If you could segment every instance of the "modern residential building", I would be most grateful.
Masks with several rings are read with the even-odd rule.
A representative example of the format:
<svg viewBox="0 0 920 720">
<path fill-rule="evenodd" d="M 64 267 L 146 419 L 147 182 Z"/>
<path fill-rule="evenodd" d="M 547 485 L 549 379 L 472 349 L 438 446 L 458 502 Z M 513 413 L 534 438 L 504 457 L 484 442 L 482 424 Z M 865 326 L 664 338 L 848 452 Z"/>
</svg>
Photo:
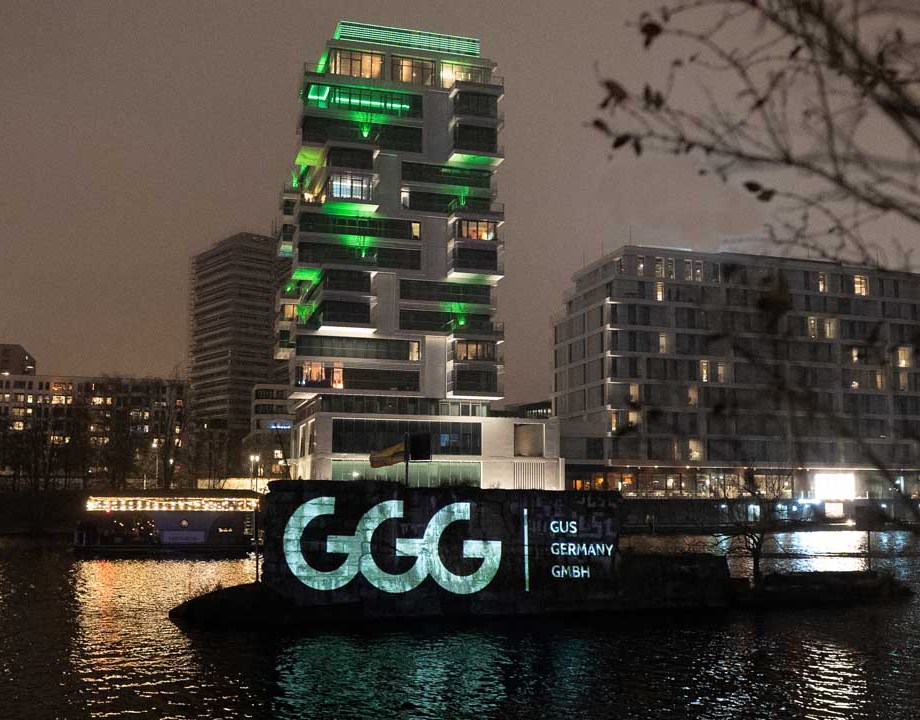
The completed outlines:
<svg viewBox="0 0 920 720">
<path fill-rule="evenodd" d="M 243 459 L 250 462 L 250 475 L 268 480 L 286 477 L 286 466 L 289 450 L 293 417 L 290 413 L 288 398 L 290 394 L 290 386 L 286 384 L 256 384 L 252 391 L 252 403 L 250 415 L 250 433 L 242 440 Z"/>
<path fill-rule="evenodd" d="M 917 493 L 920 458 L 920 275 L 821 261 L 722 252 L 706 253 L 671 248 L 624 246 L 575 274 L 563 314 L 555 324 L 555 412 L 561 421 L 569 488 L 619 489 L 628 495 L 730 496 L 751 479 L 788 497 L 848 498 L 889 492 L 885 471 L 908 494 Z"/>
<path fill-rule="evenodd" d="M 23 478 L 39 472 L 46 481 L 78 480 L 88 483 L 98 480 L 117 483 L 127 478 L 148 475 L 152 485 L 164 478 L 167 472 L 173 477 L 186 458 L 182 450 L 185 409 L 185 387 L 182 383 L 156 378 L 97 377 L 22 374 L 0 376 L 0 475 Z M 164 463 L 169 463 L 170 471 L 164 471 Z"/>
<path fill-rule="evenodd" d="M 190 406 L 194 440 L 200 451 L 194 454 L 205 465 L 196 469 L 208 475 L 225 477 L 244 472 L 244 466 L 240 456 L 242 439 L 250 430 L 251 393 L 255 384 L 275 381 L 276 364 L 273 358 L 273 334 L 275 298 L 278 263 L 275 238 L 248 233 L 239 233 L 218 242 L 192 259 L 190 273 L 189 327 L 190 331 L 189 371 Z"/>
<path fill-rule="evenodd" d="M 0 375 L 34 375 L 36 371 L 36 362 L 34 358 L 22 345 L 14 344 L 0 344 Z"/>
<path fill-rule="evenodd" d="M 279 293 L 277 357 L 290 361 L 295 419 L 292 452 L 295 478 L 402 478 L 402 467 L 370 468 L 368 454 L 400 442 L 406 434 L 427 433 L 432 439 L 432 461 L 412 464 L 410 482 L 421 484 L 456 483 L 509 487 L 558 487 L 562 481 L 554 427 L 536 420 L 489 417 L 489 401 L 502 398 L 502 325 L 494 321 L 494 288 L 502 276 L 504 207 L 498 202 L 494 171 L 504 159 L 498 137 L 504 120 L 498 109 L 504 87 L 492 61 L 481 57 L 478 39 L 348 22 L 340 22 L 318 63 L 305 66 L 301 91 L 300 144 L 291 178 L 283 193 L 280 255 L 293 258 L 292 274 Z"/>
</svg>

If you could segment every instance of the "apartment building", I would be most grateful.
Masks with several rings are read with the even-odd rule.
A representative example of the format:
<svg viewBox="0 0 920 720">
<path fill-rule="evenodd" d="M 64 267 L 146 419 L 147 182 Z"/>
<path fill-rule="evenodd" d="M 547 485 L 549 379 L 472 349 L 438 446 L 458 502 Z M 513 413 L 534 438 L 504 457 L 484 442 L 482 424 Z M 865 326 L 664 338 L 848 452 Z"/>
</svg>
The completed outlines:
<svg viewBox="0 0 920 720">
<path fill-rule="evenodd" d="M 295 420 L 291 452 L 295 477 L 326 479 L 382 478 L 403 479 L 401 467 L 370 468 L 368 454 L 400 442 L 407 433 L 431 435 L 432 461 L 412 464 L 410 482 L 424 485 L 458 483 L 500 487 L 561 487 L 561 468 L 554 426 L 538 420 L 489 417 L 489 402 L 502 398 L 502 325 L 495 320 L 494 288 L 503 276 L 503 206 L 499 201 L 494 173 L 504 158 L 498 137 L 504 121 L 498 106 L 505 90 L 492 61 L 481 56 L 478 39 L 341 21 L 318 62 L 304 66 L 298 148 L 290 181 L 283 190 L 279 255 L 293 259 L 291 275 L 279 292 L 276 356 L 290 362 Z"/>
<path fill-rule="evenodd" d="M 153 482 L 166 474 L 160 463 L 185 459 L 178 453 L 184 438 L 185 388 L 182 383 L 156 378 L 97 377 L 22 374 L 0 376 L 0 474 L 9 475 L 35 472 L 36 462 L 48 477 L 111 480 L 113 471 L 123 477 L 134 477 L 148 472 Z M 167 453 L 162 450 L 165 443 L 172 443 L 175 449 Z"/>
<path fill-rule="evenodd" d="M 920 452 L 920 275 L 824 261 L 631 245 L 622 247 L 575 274 L 563 313 L 554 324 L 554 409 L 561 422 L 569 488 L 617 489 L 628 495 L 721 497 L 736 495 L 752 481 L 780 496 L 837 498 L 884 496 L 893 481 L 907 494 L 917 493 Z"/>
</svg>

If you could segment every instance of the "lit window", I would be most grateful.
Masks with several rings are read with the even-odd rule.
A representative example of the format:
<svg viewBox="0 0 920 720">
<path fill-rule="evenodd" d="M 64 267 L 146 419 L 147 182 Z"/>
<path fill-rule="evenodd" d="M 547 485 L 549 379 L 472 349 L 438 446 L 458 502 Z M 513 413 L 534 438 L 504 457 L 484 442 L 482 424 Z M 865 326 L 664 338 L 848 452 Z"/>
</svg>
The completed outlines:
<svg viewBox="0 0 920 720">
<path fill-rule="evenodd" d="M 420 222 L 411 222 L 411 234 L 413 240 L 420 240 L 421 238 L 420 226 Z"/>
<path fill-rule="evenodd" d="M 612 411 L 610 416 L 611 424 L 611 432 L 616 433 L 618 430 L 618 415 L 616 411 Z"/>
<path fill-rule="evenodd" d="M 629 402 L 634 403 L 639 403 L 639 384 L 629 384 Z"/>
<path fill-rule="evenodd" d="M 816 338 L 818 334 L 818 330 L 817 329 L 818 325 L 817 318 L 810 315 L 807 319 L 807 333 L 808 337 L 812 338 Z"/>
<path fill-rule="evenodd" d="M 408 359 L 411 361 L 416 361 L 420 360 L 420 354 L 419 347 L 420 345 L 418 341 L 409 341 L 409 354 Z"/>
<path fill-rule="evenodd" d="M 907 370 L 902 370 L 897 373 L 897 381 L 898 385 L 897 390 L 904 391 L 908 390 L 909 379 Z"/>
<path fill-rule="evenodd" d="M 700 378 L 702 382 L 707 383 L 709 382 L 709 360 L 700 360 Z"/>
<path fill-rule="evenodd" d="M 675 265 L 675 260 L 672 258 L 667 258 L 667 278 L 672 280 L 676 278 Z"/>
<path fill-rule="evenodd" d="M 689 460 L 694 461 L 698 461 L 702 459 L 702 444 L 700 440 L 692 437 L 689 441 Z"/>
<path fill-rule="evenodd" d="M 698 407 L 698 388 L 695 386 L 689 386 L 688 389 L 687 403 L 689 407 Z"/>
<path fill-rule="evenodd" d="M 392 81 L 420 85 L 429 86 L 434 84 L 434 61 L 412 58 L 393 56 L 391 61 Z"/>
<path fill-rule="evenodd" d="M 818 275 L 818 288 L 819 292 L 827 292 L 827 280 L 826 273 L 820 272 Z"/>
<path fill-rule="evenodd" d="M 856 295 L 865 296 L 869 296 L 869 285 L 867 276 L 861 275 L 854 275 L 854 291 Z"/>
<path fill-rule="evenodd" d="M 641 416 L 639 411 L 629 411 L 628 416 L 628 427 L 636 427 L 640 424 Z"/>
<path fill-rule="evenodd" d="M 716 365 L 716 378 L 717 382 L 722 383 L 726 383 L 726 364 L 722 362 L 718 362 Z"/>
<path fill-rule="evenodd" d="M 875 390 L 885 390 L 884 375 L 882 370 L 876 370 L 875 375 Z"/>
<path fill-rule="evenodd" d="M 835 339 L 837 335 L 836 330 L 836 321 L 833 319 L 824 319 L 824 337 L 828 339 Z"/>
<path fill-rule="evenodd" d="M 703 279 L 703 263 L 700 261 L 696 261 L 694 267 L 694 278 L 695 282 L 701 283 Z"/>
<path fill-rule="evenodd" d="M 345 50 L 336 50 L 330 54 L 329 73 L 371 79 L 382 79 L 383 54 Z"/>
<path fill-rule="evenodd" d="M 908 346 L 901 346 L 897 348 L 897 366 L 900 368 L 908 368 L 912 366 L 912 348 Z"/>
<path fill-rule="evenodd" d="M 684 280 L 693 280 L 693 272 L 692 267 L 693 265 L 692 260 L 686 259 L 684 262 Z"/>
<path fill-rule="evenodd" d="M 455 82 L 473 82 L 482 84 L 489 82 L 489 72 L 487 68 L 447 62 L 442 62 L 440 74 L 442 88 L 451 88 Z"/>
<path fill-rule="evenodd" d="M 669 353 L 669 338 L 667 333 L 659 333 L 659 353 Z"/>
<path fill-rule="evenodd" d="M 331 198 L 368 201 L 372 199 L 373 189 L 373 182 L 371 176 L 347 173 L 333 173 L 330 177 L 327 187 L 331 192 Z"/>
<path fill-rule="evenodd" d="M 664 278 L 664 258 L 657 257 L 659 258 L 655 258 L 655 277 Z"/>
<path fill-rule="evenodd" d="M 644 275 L 644 263 L 645 259 L 644 256 L 637 256 L 637 275 Z"/>
<path fill-rule="evenodd" d="M 403 209 L 408 209 L 410 205 L 410 191 L 406 188 L 402 188 L 400 191 L 400 204 Z"/>
<path fill-rule="evenodd" d="M 331 387 L 335 389 L 344 389 L 343 370 L 340 366 L 332 369 L 332 376 Z"/>
<path fill-rule="evenodd" d="M 660 302 L 664 299 L 664 282 L 656 282 L 656 300 Z"/>
</svg>

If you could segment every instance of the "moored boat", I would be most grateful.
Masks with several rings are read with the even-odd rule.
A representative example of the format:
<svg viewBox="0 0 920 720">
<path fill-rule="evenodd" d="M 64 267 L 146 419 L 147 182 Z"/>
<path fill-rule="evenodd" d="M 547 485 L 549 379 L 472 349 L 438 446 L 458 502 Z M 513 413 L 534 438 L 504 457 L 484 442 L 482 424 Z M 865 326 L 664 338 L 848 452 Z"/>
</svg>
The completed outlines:
<svg viewBox="0 0 920 720">
<path fill-rule="evenodd" d="M 253 549 L 253 531 L 256 527 L 259 498 L 258 493 L 247 491 L 209 490 L 116 491 L 87 497 L 83 515 L 74 533 L 74 550 L 83 555 L 114 556 L 160 554 L 196 554 L 226 556 L 243 556 Z"/>
</svg>

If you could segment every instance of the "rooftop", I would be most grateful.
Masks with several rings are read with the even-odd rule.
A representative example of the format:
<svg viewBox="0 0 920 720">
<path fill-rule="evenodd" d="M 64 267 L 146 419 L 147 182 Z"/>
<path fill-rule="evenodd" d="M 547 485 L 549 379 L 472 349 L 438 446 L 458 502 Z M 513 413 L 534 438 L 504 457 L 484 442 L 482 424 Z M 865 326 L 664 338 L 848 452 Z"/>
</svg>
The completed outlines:
<svg viewBox="0 0 920 720">
<path fill-rule="evenodd" d="M 406 29 L 347 21 L 339 21 L 333 38 L 338 39 L 379 44 L 433 52 L 480 57 L 480 44 L 478 39 L 467 37 L 433 33 L 426 31 Z"/>
</svg>

